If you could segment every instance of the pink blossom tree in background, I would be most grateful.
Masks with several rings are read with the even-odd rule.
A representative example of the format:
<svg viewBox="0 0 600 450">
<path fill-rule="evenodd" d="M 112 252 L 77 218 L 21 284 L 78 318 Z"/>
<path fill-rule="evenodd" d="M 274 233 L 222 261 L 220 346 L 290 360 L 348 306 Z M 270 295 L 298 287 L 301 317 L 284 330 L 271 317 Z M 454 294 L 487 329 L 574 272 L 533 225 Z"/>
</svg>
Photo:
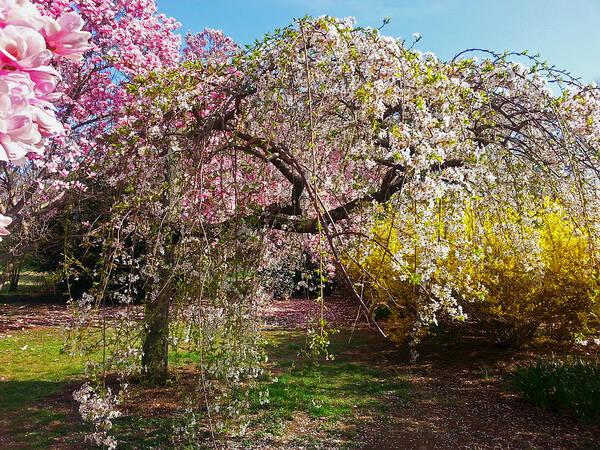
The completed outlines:
<svg viewBox="0 0 600 450">
<path fill-rule="evenodd" d="M 56 18 L 41 14 L 39 10 L 27 0 L 7 0 L 0 3 L 0 64 L 1 108 L 2 116 L 0 120 L 0 160 L 4 166 L 4 181 L 9 182 L 11 168 L 25 165 L 28 157 L 42 156 L 48 139 L 64 135 L 63 126 L 56 116 L 54 103 L 61 97 L 55 92 L 61 76 L 52 64 L 61 59 L 77 61 L 82 59 L 83 53 L 90 48 L 89 41 L 91 34 L 82 30 L 83 21 L 79 15 L 73 11 L 65 12 Z M 0 236 L 9 234 L 6 227 L 12 223 L 12 218 L 0 214 Z M 3 186 L 9 194 L 8 182 Z M 7 208 L 11 216 L 15 211 L 11 208 Z M 6 213 L 7 209 L 5 205 L 0 212 Z M 13 195 L 22 195 L 22 192 L 13 192 Z"/>
<path fill-rule="evenodd" d="M 158 14 L 155 1 L 72 1 L 36 0 L 32 2 L 8 2 L 16 12 L 7 16 L 2 45 L 13 46 L 2 53 L 3 71 L 11 71 L 9 79 L 15 79 L 12 66 L 29 75 L 31 81 L 17 92 L 8 84 L 5 90 L 35 97 L 28 108 L 32 125 L 14 119 L 2 140 L 5 154 L 2 158 L 4 169 L 0 179 L 0 210 L 5 226 L 12 220 L 11 230 L 13 238 L 3 243 L 5 271 L 25 254 L 33 249 L 38 241 L 47 238 L 47 223 L 61 208 L 67 197 L 85 188 L 81 180 L 96 176 L 85 168 L 103 151 L 101 138 L 114 127 L 122 125 L 132 119 L 124 111 L 128 96 L 124 84 L 151 71 L 175 66 L 179 59 L 180 38 L 173 32 L 179 25 L 175 20 Z M 32 30 L 18 38 L 20 43 L 8 43 L 15 28 L 28 24 L 38 31 L 38 38 L 31 37 Z M 25 102 L 14 103 L 13 108 L 24 108 Z M 48 49 L 40 47 L 45 39 Z M 39 151 L 44 138 L 44 152 Z M 11 145 L 18 138 L 19 146 Z"/>
</svg>

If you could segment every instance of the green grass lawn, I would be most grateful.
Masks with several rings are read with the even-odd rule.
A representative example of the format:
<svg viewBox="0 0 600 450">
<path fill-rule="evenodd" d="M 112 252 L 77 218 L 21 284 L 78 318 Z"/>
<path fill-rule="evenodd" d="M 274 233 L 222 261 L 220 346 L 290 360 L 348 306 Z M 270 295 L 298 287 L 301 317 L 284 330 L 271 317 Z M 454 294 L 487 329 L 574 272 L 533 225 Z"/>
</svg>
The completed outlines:
<svg viewBox="0 0 600 450">
<path fill-rule="evenodd" d="M 329 350 L 337 357 L 332 361 L 299 358 L 298 353 L 303 347 L 305 338 L 302 332 L 278 331 L 268 333 L 269 370 L 277 377 L 277 381 L 269 385 L 270 403 L 262 405 L 253 397 L 249 432 L 241 443 L 250 446 L 260 441 L 276 442 L 290 433 L 298 416 L 313 424 L 319 439 L 312 433 L 300 433 L 293 436 L 295 444 L 311 447 L 324 436 L 336 437 L 350 443 L 358 426 L 358 417 L 367 414 L 380 414 L 394 407 L 399 407 L 410 399 L 410 386 L 406 378 L 372 366 L 373 337 L 360 331 L 350 344 L 346 332 L 334 336 Z M 12 445 L 22 448 L 48 448 L 62 436 L 61 442 L 81 442 L 83 432 L 89 428 L 74 417 L 72 403 L 64 401 L 75 383 L 83 378 L 84 360 L 61 354 L 63 338 L 59 328 L 41 328 L 28 331 L 21 331 L 0 339 L 0 376 L 5 378 L 0 384 L 0 433 L 10 433 Z M 131 415 L 115 421 L 115 432 L 125 448 L 150 448 L 169 444 L 174 417 L 141 418 Z M 172 367 L 181 367 L 196 361 L 195 355 L 190 353 L 172 353 L 170 360 Z"/>
<path fill-rule="evenodd" d="M 83 373 L 84 363 L 83 358 L 73 358 L 61 353 L 63 339 L 59 328 L 39 328 L 31 330 L 16 332 L 11 335 L 0 338 L 0 380 L 0 428 L 0 434 L 5 433 L 11 437 L 12 444 L 21 448 L 47 448 L 53 443 L 54 438 L 74 432 L 76 428 L 86 429 L 75 426 L 67 420 L 68 411 L 63 408 L 55 408 L 50 400 L 66 390 L 68 385 L 81 378 Z"/>
<path fill-rule="evenodd" d="M 277 382 L 270 386 L 270 403 L 265 407 L 270 410 L 279 410 L 291 413 L 295 410 L 301 409 L 312 418 L 324 418 L 336 420 L 345 419 L 355 414 L 356 410 L 367 410 L 388 407 L 381 402 L 381 396 L 387 396 L 401 402 L 408 400 L 409 386 L 406 376 L 395 376 L 381 369 L 370 368 L 365 359 L 372 354 L 373 348 L 368 335 L 360 333 L 348 344 L 348 334 L 334 335 L 331 339 L 330 350 L 335 358 L 330 361 L 323 361 L 297 358 L 298 350 L 302 348 L 304 337 L 303 333 L 277 332 L 272 334 L 267 351 L 274 361 L 273 368 L 276 372 L 282 372 Z"/>
<path fill-rule="evenodd" d="M 85 361 L 81 358 L 73 358 L 61 353 L 63 338 L 59 329 L 54 328 L 41 328 L 11 333 L 11 337 L 0 338 L 0 376 L 5 378 L 0 384 L 0 408 L 4 410 L 18 408 L 27 403 L 33 403 L 53 395 L 60 391 L 68 384 L 81 377 Z"/>
<path fill-rule="evenodd" d="M 353 440 L 365 418 L 384 414 L 392 408 L 398 408 L 410 400 L 410 386 L 407 376 L 395 374 L 385 369 L 373 368 L 374 344 L 372 334 L 358 332 L 352 341 L 348 342 L 349 335 L 346 331 L 332 337 L 329 350 L 334 356 L 333 360 L 298 359 L 298 352 L 304 347 L 305 335 L 301 332 L 278 331 L 270 334 L 267 352 L 272 359 L 271 369 L 277 375 L 277 381 L 269 386 L 269 403 L 261 405 L 256 400 L 252 406 L 256 414 L 250 429 L 257 429 L 253 436 L 254 440 L 285 435 L 299 413 L 313 422 L 316 433 L 301 433 L 293 437 L 294 445 L 309 448 L 316 447 L 321 440 L 342 442 L 347 446 L 353 446 Z"/>
</svg>

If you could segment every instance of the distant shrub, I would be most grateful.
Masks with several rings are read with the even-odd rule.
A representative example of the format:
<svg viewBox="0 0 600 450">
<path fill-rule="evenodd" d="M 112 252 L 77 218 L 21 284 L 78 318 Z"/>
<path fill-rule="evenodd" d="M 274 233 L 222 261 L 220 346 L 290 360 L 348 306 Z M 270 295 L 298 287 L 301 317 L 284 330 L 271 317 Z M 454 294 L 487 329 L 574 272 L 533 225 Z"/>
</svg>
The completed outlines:
<svg viewBox="0 0 600 450">
<path fill-rule="evenodd" d="M 600 364 L 596 361 L 590 360 L 574 359 L 565 362 L 550 360 L 541 360 L 534 366 L 522 367 L 516 370 L 510 377 L 511 384 L 529 400 L 541 408 L 548 411 L 558 411 L 572 413 L 585 420 L 589 420 L 600 416 Z"/>
</svg>

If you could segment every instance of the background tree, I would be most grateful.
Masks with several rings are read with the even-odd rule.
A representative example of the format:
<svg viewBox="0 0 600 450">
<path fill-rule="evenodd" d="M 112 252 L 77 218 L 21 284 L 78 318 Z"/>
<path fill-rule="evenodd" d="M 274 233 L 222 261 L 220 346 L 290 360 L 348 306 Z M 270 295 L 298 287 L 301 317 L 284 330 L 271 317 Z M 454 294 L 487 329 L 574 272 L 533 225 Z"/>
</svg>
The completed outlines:
<svg viewBox="0 0 600 450">
<path fill-rule="evenodd" d="M 30 154 L 42 154 L 44 150 L 45 138 L 58 137 L 63 131 L 62 125 L 56 119 L 52 102 L 56 100 L 57 96 L 54 91 L 59 80 L 59 74 L 51 65 L 53 58 L 80 59 L 83 52 L 89 48 L 88 41 L 91 35 L 81 30 L 83 23 L 80 17 L 74 12 L 63 14 L 55 20 L 47 15 L 42 15 L 30 2 L 26 0 L 21 2 L 5 1 L 0 4 L 2 14 L 0 20 L 0 60 L 2 91 L 2 122 L 0 126 L 0 160 L 5 166 L 5 181 L 9 178 L 6 167 L 22 166 Z M 5 235 L 9 234 L 6 228 L 12 222 L 12 218 L 0 215 L 0 234 Z"/>
<path fill-rule="evenodd" d="M 119 0 L 102 2 L 38 0 L 33 2 L 31 16 L 36 9 L 49 18 L 57 18 L 56 33 L 66 44 L 56 47 L 58 53 L 66 57 L 56 59 L 48 74 L 54 74 L 54 86 L 59 94 L 53 97 L 58 108 L 57 117 L 68 132 L 48 142 L 43 156 L 31 158 L 19 168 L 2 161 L 4 169 L 0 182 L 0 212 L 12 218 L 11 237 L 3 243 L 4 254 L 2 260 L 6 268 L 32 250 L 43 240 L 49 238 L 46 232 L 54 214 L 58 212 L 70 195 L 93 185 L 82 183 L 97 176 L 88 167 L 103 150 L 101 137 L 115 127 L 132 120 L 124 111 L 128 99 L 124 86 L 135 77 L 161 68 L 174 67 L 179 60 L 180 37 L 173 33 L 179 25 L 173 20 L 157 13 L 155 1 L 145 0 L 133 2 Z M 85 37 L 91 35 L 91 48 L 87 48 L 83 59 L 76 61 L 67 58 L 69 46 L 74 44 L 64 30 L 76 35 L 74 30 L 83 25 Z M 85 23 L 70 21 L 74 10 Z M 44 77 L 45 87 L 53 78 Z"/>
</svg>

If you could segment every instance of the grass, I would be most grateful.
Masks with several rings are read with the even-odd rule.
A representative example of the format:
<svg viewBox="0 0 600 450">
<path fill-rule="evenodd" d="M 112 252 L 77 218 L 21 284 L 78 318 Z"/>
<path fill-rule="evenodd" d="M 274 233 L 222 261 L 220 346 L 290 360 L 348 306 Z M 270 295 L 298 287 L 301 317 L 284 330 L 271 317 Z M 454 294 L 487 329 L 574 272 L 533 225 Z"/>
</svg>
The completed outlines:
<svg viewBox="0 0 600 450">
<path fill-rule="evenodd" d="M 14 292 L 9 290 L 9 283 L 6 283 L 0 292 L 0 297 L 11 297 L 19 295 L 27 295 L 38 294 L 45 291 L 48 287 L 46 280 L 47 273 L 26 270 L 21 272 L 17 288 Z"/>
<path fill-rule="evenodd" d="M 114 420 L 114 425 L 113 432 L 117 437 L 119 444 L 118 448 L 124 450 L 146 448 L 144 449 L 163 448 L 169 448 L 172 444 L 172 437 L 173 427 L 178 425 L 178 419 L 171 417 L 156 417 L 150 418 L 146 417 L 142 418 L 131 416 L 125 416 Z"/>
<path fill-rule="evenodd" d="M 596 417 L 600 417 L 600 364 L 594 360 L 570 359 L 566 361 L 550 360 L 540 360 L 535 365 L 518 368 L 511 376 L 511 383 L 517 390 L 523 393 L 526 398 L 544 410 L 566 412 L 574 414 L 585 420 L 590 420 Z"/>
<path fill-rule="evenodd" d="M 347 342 L 348 334 L 334 335 L 329 351 L 337 357 L 331 362 L 300 358 L 297 353 L 304 347 L 305 335 L 301 332 L 278 331 L 268 333 L 269 368 L 278 378 L 276 382 L 269 384 L 270 404 L 260 405 L 256 396 L 252 404 L 251 434 L 245 437 L 251 442 L 262 439 L 270 440 L 285 435 L 299 417 L 314 424 L 313 429 L 322 434 L 317 438 L 311 430 L 295 433 L 293 437 L 306 447 L 314 447 L 324 435 L 342 437 L 347 441 L 356 437 L 356 416 L 375 415 L 404 404 L 410 397 L 410 386 L 405 377 L 392 374 L 383 369 L 373 368 L 372 359 L 374 343 L 367 333 L 358 332 L 351 343 Z M 59 395 L 70 396 L 70 386 L 83 378 L 84 359 L 61 354 L 63 337 L 58 327 L 48 327 L 16 332 L 0 338 L 0 376 L 5 378 L 0 384 L 0 435 L 5 433 L 11 436 L 11 444 L 24 448 L 47 448 L 70 441 L 81 444 L 83 433 L 90 428 L 78 420 L 72 413 L 72 403 Z M 114 432 L 122 444 L 120 448 L 153 448 L 171 445 L 171 433 L 177 419 L 168 415 L 142 418 L 134 414 L 115 420 Z M 190 352 L 172 352 L 169 360 L 173 368 L 197 363 L 197 355 Z"/>
<path fill-rule="evenodd" d="M 5 433 L 10 434 L 13 444 L 22 448 L 49 448 L 55 443 L 55 439 L 87 429 L 83 424 L 74 424 L 67 420 L 68 412 L 44 403 L 67 389 L 68 385 L 81 378 L 83 374 L 84 362 L 82 358 L 72 358 L 60 352 L 63 340 L 59 328 L 39 328 L 37 329 L 17 332 L 0 338 L 0 379 L 0 416 L 0 434 Z"/>
<path fill-rule="evenodd" d="M 235 442 L 243 447 L 266 447 L 291 446 L 315 449 L 324 445 L 343 447 L 361 446 L 361 433 L 369 423 L 377 423 L 386 428 L 387 418 L 397 416 L 414 394 L 408 377 L 398 370 L 398 365 L 386 358 L 386 347 L 377 336 L 365 331 L 357 331 L 349 344 L 347 331 L 332 336 L 329 351 L 336 359 L 326 360 L 297 356 L 306 343 L 303 331 L 273 331 L 267 333 L 268 368 L 277 379 L 273 382 L 267 381 L 270 403 L 260 405 L 257 391 L 251 392 L 251 412 L 248 433 Z M 15 332 L 0 338 L 0 395 L 0 436 L 9 436 L 8 448 L 54 448 L 69 445 L 74 448 L 83 446 L 83 436 L 91 427 L 82 423 L 74 412 L 70 393 L 74 386 L 83 379 L 84 358 L 72 358 L 61 353 L 63 338 L 59 328 L 47 327 Z M 156 389 L 137 385 L 131 387 L 138 396 L 125 416 L 114 421 L 114 433 L 123 449 L 150 448 L 172 448 L 173 427 L 182 425 L 175 409 L 165 409 L 165 403 L 179 406 L 180 390 L 192 386 L 196 374 L 190 367 L 199 361 L 198 355 L 192 352 L 171 351 L 170 363 L 176 375 L 168 387 Z M 518 369 L 511 378 L 513 384 L 531 400 L 544 409 L 574 413 L 587 420 L 594 420 L 599 415 L 600 399 L 600 365 L 596 362 L 571 359 L 564 361 L 546 360 Z M 491 379 L 491 368 L 484 364 L 479 366 L 482 379 Z M 450 400 L 443 396 L 430 398 L 441 405 Z M 152 403 L 163 405 L 153 410 Z"/>
<path fill-rule="evenodd" d="M 335 335 L 331 340 L 329 351 L 336 356 L 334 360 L 320 361 L 302 359 L 297 357 L 298 351 L 302 349 L 304 342 L 303 333 L 285 332 L 277 332 L 270 335 L 270 341 L 267 351 L 273 360 L 271 368 L 274 373 L 279 375 L 276 382 L 269 385 L 269 403 L 262 405 L 255 399 L 253 406 L 256 416 L 253 422 L 254 427 L 261 427 L 258 438 L 269 434 L 277 436 L 285 433 L 286 423 L 290 422 L 300 413 L 311 419 L 320 421 L 320 428 L 329 433 L 338 431 L 338 423 L 355 424 L 356 416 L 371 415 L 404 405 L 410 399 L 410 386 L 406 377 L 392 374 L 383 369 L 371 368 L 367 360 L 374 348 L 367 334 L 359 333 L 351 343 L 347 342 L 348 334 Z M 356 432 L 351 427 L 346 431 L 350 438 Z"/>
<path fill-rule="evenodd" d="M 0 377 L 4 377 L 4 381 L 0 383 L 0 409 L 13 409 L 18 408 L 29 402 L 34 403 L 56 394 L 68 384 L 81 377 L 83 373 L 84 365 L 84 358 L 73 358 L 61 353 L 63 338 L 58 328 L 38 328 L 25 331 L 15 332 L 9 337 L 0 338 Z"/>
</svg>

